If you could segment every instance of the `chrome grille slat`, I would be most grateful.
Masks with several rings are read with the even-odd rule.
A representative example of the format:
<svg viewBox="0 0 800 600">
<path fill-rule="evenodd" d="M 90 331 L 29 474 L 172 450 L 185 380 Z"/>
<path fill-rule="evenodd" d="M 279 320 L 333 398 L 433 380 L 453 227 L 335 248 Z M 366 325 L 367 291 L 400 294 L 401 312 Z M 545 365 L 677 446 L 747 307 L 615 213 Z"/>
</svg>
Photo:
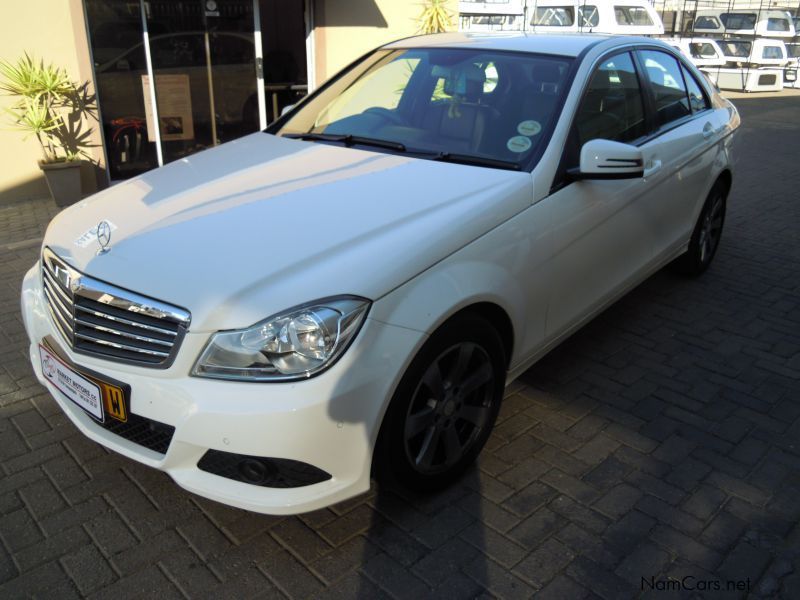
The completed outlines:
<svg viewBox="0 0 800 600">
<path fill-rule="evenodd" d="M 140 353 L 155 356 L 168 357 L 169 353 L 160 351 L 150 350 L 139 347 L 108 340 L 98 337 L 78 332 L 80 333 L 75 333 L 75 338 L 84 339 L 101 345 L 108 346 L 121 350 Z"/>
<path fill-rule="evenodd" d="M 97 356 L 110 360 L 154 368 L 168 368 L 173 362 L 190 322 L 190 314 L 183 309 L 112 285 L 80 273 L 54 254 L 48 247 L 42 253 L 42 283 L 45 297 L 53 322 L 64 339 L 75 352 Z"/>
<path fill-rule="evenodd" d="M 72 299 L 68 297 L 63 288 L 55 279 L 48 270 L 44 270 L 45 279 L 52 289 L 52 290 L 56 292 L 59 297 L 65 304 L 72 305 Z"/>
<path fill-rule="evenodd" d="M 100 318 L 130 326 L 135 327 L 173 337 L 173 338 L 177 336 L 178 332 L 142 323 L 139 323 L 100 311 L 79 305 L 74 308 L 78 311 Z"/>
<path fill-rule="evenodd" d="M 71 322 L 72 318 L 72 311 L 63 304 L 57 295 L 53 294 L 49 286 L 45 286 L 45 292 L 49 301 L 51 310 L 54 306 L 60 319 L 64 320 L 71 330 L 72 326 Z"/>
<path fill-rule="evenodd" d="M 115 330 L 111 328 L 88 321 L 76 316 L 74 322 L 79 325 L 101 331 L 105 333 L 156 345 L 164 346 L 168 348 L 172 347 L 172 343 L 157 339 L 134 334 L 120 330 Z"/>
</svg>

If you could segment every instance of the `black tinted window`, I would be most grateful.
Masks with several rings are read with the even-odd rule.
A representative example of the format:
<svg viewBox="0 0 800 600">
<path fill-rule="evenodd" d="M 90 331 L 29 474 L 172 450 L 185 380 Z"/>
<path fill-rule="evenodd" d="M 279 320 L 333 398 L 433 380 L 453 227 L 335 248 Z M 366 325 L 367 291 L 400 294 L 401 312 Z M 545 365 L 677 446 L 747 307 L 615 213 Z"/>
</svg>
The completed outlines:
<svg viewBox="0 0 800 600">
<path fill-rule="evenodd" d="M 682 70 L 687 89 L 692 112 L 699 112 L 710 108 L 709 102 L 704 94 L 700 85 L 691 73 L 686 68 L 682 66 Z"/>
<path fill-rule="evenodd" d="M 578 143 L 582 145 L 590 140 L 598 138 L 624 142 L 629 142 L 646 134 L 642 95 L 633 62 L 629 53 L 623 53 L 603 62 L 594 73 L 576 116 L 575 125 Z"/>
<path fill-rule="evenodd" d="M 657 116 L 657 124 L 661 126 L 691 114 L 691 110 L 679 64 L 676 58 L 663 52 L 650 50 L 640 52 L 641 57 L 644 64 L 646 76 L 649 80 L 654 94 Z"/>
</svg>

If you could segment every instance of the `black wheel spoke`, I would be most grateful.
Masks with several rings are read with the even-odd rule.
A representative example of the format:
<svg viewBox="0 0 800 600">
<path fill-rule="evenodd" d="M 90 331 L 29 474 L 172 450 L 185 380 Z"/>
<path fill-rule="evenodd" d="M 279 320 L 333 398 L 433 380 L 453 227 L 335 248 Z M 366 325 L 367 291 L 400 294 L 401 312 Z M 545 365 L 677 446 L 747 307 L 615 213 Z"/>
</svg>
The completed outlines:
<svg viewBox="0 0 800 600">
<path fill-rule="evenodd" d="M 477 390 L 484 385 L 492 381 L 493 377 L 492 369 L 490 363 L 481 363 L 478 369 L 465 379 L 460 386 L 462 397 L 465 397 Z"/>
<path fill-rule="evenodd" d="M 443 397 L 445 393 L 441 370 L 438 363 L 433 363 L 428 369 L 423 377 L 422 382 L 428 389 L 431 395 L 434 399 L 439 400 Z"/>
<path fill-rule="evenodd" d="M 463 379 L 468 367 L 474 351 L 474 345 L 470 344 L 463 344 L 458 347 L 456 359 L 455 363 L 449 374 L 449 380 L 451 384 L 457 384 Z"/>
<path fill-rule="evenodd" d="M 406 422 L 405 431 L 406 440 L 411 440 L 415 438 L 426 429 L 434 425 L 435 410 L 427 406 L 417 413 L 410 415 Z"/>
<path fill-rule="evenodd" d="M 416 464 L 420 467 L 427 469 L 431 467 L 436 454 L 436 450 L 438 445 L 441 433 L 437 428 L 431 428 L 426 435 L 416 459 Z"/>
</svg>

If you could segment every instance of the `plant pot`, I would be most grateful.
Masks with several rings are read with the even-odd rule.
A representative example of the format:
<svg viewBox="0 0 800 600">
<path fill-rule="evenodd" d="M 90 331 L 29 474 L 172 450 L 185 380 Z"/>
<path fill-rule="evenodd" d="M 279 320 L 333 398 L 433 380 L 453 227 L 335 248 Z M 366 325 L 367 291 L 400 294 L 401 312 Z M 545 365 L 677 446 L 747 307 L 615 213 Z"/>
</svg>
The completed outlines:
<svg viewBox="0 0 800 600">
<path fill-rule="evenodd" d="M 49 163 L 40 162 L 39 165 L 44 174 L 52 197 L 56 204 L 61 207 L 65 207 L 75 203 L 81 199 L 81 175 L 80 171 L 81 161 L 69 161 Z"/>
</svg>

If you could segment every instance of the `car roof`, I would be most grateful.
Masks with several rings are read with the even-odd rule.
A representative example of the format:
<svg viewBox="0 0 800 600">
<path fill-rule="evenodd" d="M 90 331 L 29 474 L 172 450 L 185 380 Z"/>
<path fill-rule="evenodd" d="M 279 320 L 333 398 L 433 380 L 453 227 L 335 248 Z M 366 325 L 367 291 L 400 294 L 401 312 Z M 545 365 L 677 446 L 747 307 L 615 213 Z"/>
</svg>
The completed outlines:
<svg viewBox="0 0 800 600">
<path fill-rule="evenodd" d="M 446 33 L 418 36 L 402 39 L 383 46 L 388 49 L 432 47 L 461 48 L 526 52 L 576 57 L 586 48 L 595 44 L 612 38 L 615 36 L 583 33 L 568 34 L 530 33 L 519 32 L 501 33 L 458 32 L 460 33 Z M 619 38 L 625 40 L 631 40 L 630 36 Z"/>
</svg>

